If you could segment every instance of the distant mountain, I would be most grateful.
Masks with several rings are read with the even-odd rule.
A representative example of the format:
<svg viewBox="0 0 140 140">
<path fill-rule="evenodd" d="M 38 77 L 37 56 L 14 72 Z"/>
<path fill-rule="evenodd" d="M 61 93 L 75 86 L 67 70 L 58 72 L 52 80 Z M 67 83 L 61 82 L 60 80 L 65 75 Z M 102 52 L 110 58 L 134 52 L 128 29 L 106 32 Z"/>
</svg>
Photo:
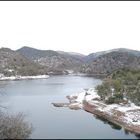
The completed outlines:
<svg viewBox="0 0 140 140">
<path fill-rule="evenodd" d="M 132 50 L 124 48 L 113 49 L 111 50 L 94 53 L 92 53 L 87 56 L 85 56 L 81 54 L 70 52 L 57 51 L 49 50 L 40 50 L 28 47 L 22 47 L 21 49 L 17 50 L 17 52 L 31 60 L 40 65 L 42 65 L 42 67 L 46 67 L 47 70 L 50 74 L 52 71 L 52 74 L 62 74 L 67 73 L 71 70 L 75 72 L 80 72 L 88 74 L 98 74 L 96 75 L 104 74 L 108 74 L 117 69 L 125 67 L 131 67 L 140 66 L 140 51 Z"/>
<path fill-rule="evenodd" d="M 86 62 L 84 63 L 89 63 L 97 59 L 98 57 L 103 55 L 106 54 L 113 52 L 125 52 L 129 54 L 131 54 L 135 56 L 140 56 L 140 51 L 134 50 L 123 48 L 118 48 L 116 49 L 115 49 L 104 51 L 93 53 L 92 53 L 85 57 L 84 61 Z"/>
<path fill-rule="evenodd" d="M 34 62 L 22 55 L 21 55 L 14 51 L 8 48 L 1 48 L 0 51 L 0 73 L 4 74 L 5 76 L 18 75 L 26 76 L 27 75 L 34 75 L 43 74 L 45 73 L 45 69 L 40 65 Z"/>
<path fill-rule="evenodd" d="M 117 52 L 128 52 L 126 53 L 131 54 L 135 56 L 140 56 L 140 51 L 130 49 L 124 48 L 120 48 L 116 49 L 110 50 L 110 52 L 116 51 Z"/>
<path fill-rule="evenodd" d="M 62 70 L 63 72 L 68 70 L 79 71 L 79 69 L 83 62 L 83 59 L 84 55 L 74 54 L 60 51 L 46 50 L 40 50 L 29 47 L 23 47 L 19 49 L 18 48 L 17 52 L 38 63 L 43 66 L 47 66 L 48 70 L 51 71 L 57 71 L 61 73 Z"/>
<path fill-rule="evenodd" d="M 85 57 L 85 55 L 79 53 L 71 52 L 57 51 L 57 52 L 66 56 L 72 57 L 76 59 L 79 59 L 83 61 Z"/>
<path fill-rule="evenodd" d="M 41 50 L 29 47 L 25 47 L 27 46 L 23 47 L 17 50 L 17 52 L 25 56 L 30 59 L 34 60 L 44 57 L 48 56 L 49 57 L 56 55 L 57 57 L 58 53 L 52 50 Z"/>
<path fill-rule="evenodd" d="M 92 74 L 106 74 L 111 73 L 111 72 L 120 68 L 129 67 L 133 67 L 140 66 L 140 52 L 138 51 L 131 50 L 127 49 L 123 49 L 119 48 L 121 49 L 116 49 L 108 51 L 97 53 L 96 52 L 93 56 L 95 57 L 90 58 L 90 60 L 81 67 L 81 72 Z"/>
</svg>

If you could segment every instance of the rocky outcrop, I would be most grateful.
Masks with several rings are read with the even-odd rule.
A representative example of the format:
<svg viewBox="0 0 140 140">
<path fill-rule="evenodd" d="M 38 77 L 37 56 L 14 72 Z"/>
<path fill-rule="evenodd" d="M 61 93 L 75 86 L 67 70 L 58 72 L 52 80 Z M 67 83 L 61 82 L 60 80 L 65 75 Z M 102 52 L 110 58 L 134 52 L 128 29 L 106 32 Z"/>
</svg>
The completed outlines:
<svg viewBox="0 0 140 140">
<path fill-rule="evenodd" d="M 122 127 L 123 128 L 128 130 L 137 134 L 140 134 L 140 116 L 139 118 L 140 113 L 140 109 L 134 109 L 130 110 L 132 109 L 126 111 L 126 112 L 118 110 L 118 109 L 113 108 L 107 111 L 103 110 L 107 107 L 106 105 L 101 109 L 100 110 L 101 106 L 101 104 L 100 103 L 96 104 L 98 103 L 89 103 L 91 102 L 84 101 L 83 104 L 83 108 L 84 110 L 100 117 L 109 121 L 110 122 L 111 122 L 117 125 Z M 131 116 L 126 116 L 129 114 Z"/>
<path fill-rule="evenodd" d="M 71 103 L 51 103 L 56 107 L 69 107 L 67 106 Z"/>
<path fill-rule="evenodd" d="M 77 110 L 78 109 L 82 109 L 97 116 L 109 121 L 110 122 L 124 128 L 124 129 L 128 130 L 137 134 L 140 134 L 140 107 L 135 105 L 134 104 L 130 102 L 129 104 L 112 104 L 108 105 L 103 102 L 100 97 L 93 88 L 89 89 L 89 90 L 81 92 L 81 93 L 68 96 L 66 97 L 69 99 L 69 103 L 65 106 L 66 103 L 64 103 L 65 108 L 66 107 L 69 107 L 71 109 Z M 61 106 L 63 107 L 63 104 L 61 102 Z M 57 105 L 59 105 L 58 103 Z"/>
</svg>

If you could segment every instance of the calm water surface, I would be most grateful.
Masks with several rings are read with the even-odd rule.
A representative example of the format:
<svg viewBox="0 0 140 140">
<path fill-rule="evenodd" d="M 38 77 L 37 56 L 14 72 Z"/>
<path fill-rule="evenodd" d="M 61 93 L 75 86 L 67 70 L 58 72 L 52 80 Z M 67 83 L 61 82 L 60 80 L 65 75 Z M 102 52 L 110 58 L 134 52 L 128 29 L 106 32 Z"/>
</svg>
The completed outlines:
<svg viewBox="0 0 140 140">
<path fill-rule="evenodd" d="M 109 124 L 108 123 L 93 116 L 93 115 L 82 110 L 74 111 L 76 110 L 71 110 L 67 108 L 56 108 L 50 103 L 55 102 L 67 102 L 66 96 L 70 94 L 76 93 L 82 91 L 83 89 L 93 87 L 101 83 L 101 80 L 95 79 L 90 77 L 70 76 L 53 76 L 47 79 L 30 80 L 12 81 L 0 81 L 1 100 L 2 104 L 8 108 L 7 111 L 11 113 L 24 112 L 27 116 L 26 118 L 29 123 L 32 123 L 34 129 L 31 138 L 56 138 L 60 139 L 77 138 L 81 139 L 84 138 L 92 139 L 97 138 L 102 138 L 106 139 L 111 138 L 116 138 L 121 139 L 119 138 L 127 139 L 138 138 L 134 135 L 122 129 L 117 128 L 113 125 Z"/>
</svg>

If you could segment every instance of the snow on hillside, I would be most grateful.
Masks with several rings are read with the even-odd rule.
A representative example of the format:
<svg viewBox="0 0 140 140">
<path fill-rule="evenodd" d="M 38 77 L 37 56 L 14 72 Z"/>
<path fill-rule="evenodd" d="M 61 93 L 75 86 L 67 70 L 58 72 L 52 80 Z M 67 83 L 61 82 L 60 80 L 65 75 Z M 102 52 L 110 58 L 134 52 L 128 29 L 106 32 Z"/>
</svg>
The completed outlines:
<svg viewBox="0 0 140 140">
<path fill-rule="evenodd" d="M 2 74 L 0 74 L 0 79 L 1 81 L 8 80 L 16 80 L 29 79 L 45 79 L 49 77 L 48 75 L 44 75 L 30 76 L 19 76 L 21 75 L 14 76 L 6 77 Z"/>
</svg>

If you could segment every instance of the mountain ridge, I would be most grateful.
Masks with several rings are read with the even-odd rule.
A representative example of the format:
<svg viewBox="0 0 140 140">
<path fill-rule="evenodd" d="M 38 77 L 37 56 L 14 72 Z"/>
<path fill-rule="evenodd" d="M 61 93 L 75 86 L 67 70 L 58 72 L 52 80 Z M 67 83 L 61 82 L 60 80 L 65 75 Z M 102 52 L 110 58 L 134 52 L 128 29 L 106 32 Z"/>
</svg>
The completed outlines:
<svg viewBox="0 0 140 140">
<path fill-rule="evenodd" d="M 44 68 L 37 63 L 34 62 L 22 55 L 8 48 L 0 48 L 0 73 L 4 74 L 5 76 L 18 75 L 26 76 L 43 74 L 45 73 Z"/>
<path fill-rule="evenodd" d="M 92 53 L 88 55 L 83 55 L 78 53 L 72 52 L 57 51 L 49 50 L 41 50 L 25 46 L 15 51 L 8 48 L 1 48 L 0 51 L 0 59 L 1 57 L 0 65 L 1 63 L 0 71 L 2 72 L 10 66 L 11 70 L 14 66 L 19 68 L 18 71 L 20 68 L 20 74 L 27 75 L 35 74 L 35 75 L 39 73 L 46 74 L 69 74 L 69 72 L 76 73 L 81 73 L 97 75 L 104 74 L 104 75 L 110 73 L 115 70 L 124 67 L 131 67 L 140 66 L 140 51 L 128 49 L 126 48 L 118 48 L 110 50 L 98 52 L 96 53 Z M 5 68 L 3 67 L 2 67 L 4 62 L 8 64 Z M 15 62 L 14 59 L 18 59 Z"/>
<path fill-rule="evenodd" d="M 48 67 L 50 71 L 63 71 L 61 70 L 66 71 L 68 68 L 68 70 L 79 71 L 80 64 L 81 66 L 83 62 L 83 57 L 82 53 L 81 55 L 73 54 L 71 54 L 67 52 L 60 51 L 46 50 L 40 50 L 33 48 L 27 47 L 23 47 L 19 49 L 18 48 L 17 52 L 36 62 L 37 62 L 41 65 L 43 66 L 47 66 Z"/>
</svg>

